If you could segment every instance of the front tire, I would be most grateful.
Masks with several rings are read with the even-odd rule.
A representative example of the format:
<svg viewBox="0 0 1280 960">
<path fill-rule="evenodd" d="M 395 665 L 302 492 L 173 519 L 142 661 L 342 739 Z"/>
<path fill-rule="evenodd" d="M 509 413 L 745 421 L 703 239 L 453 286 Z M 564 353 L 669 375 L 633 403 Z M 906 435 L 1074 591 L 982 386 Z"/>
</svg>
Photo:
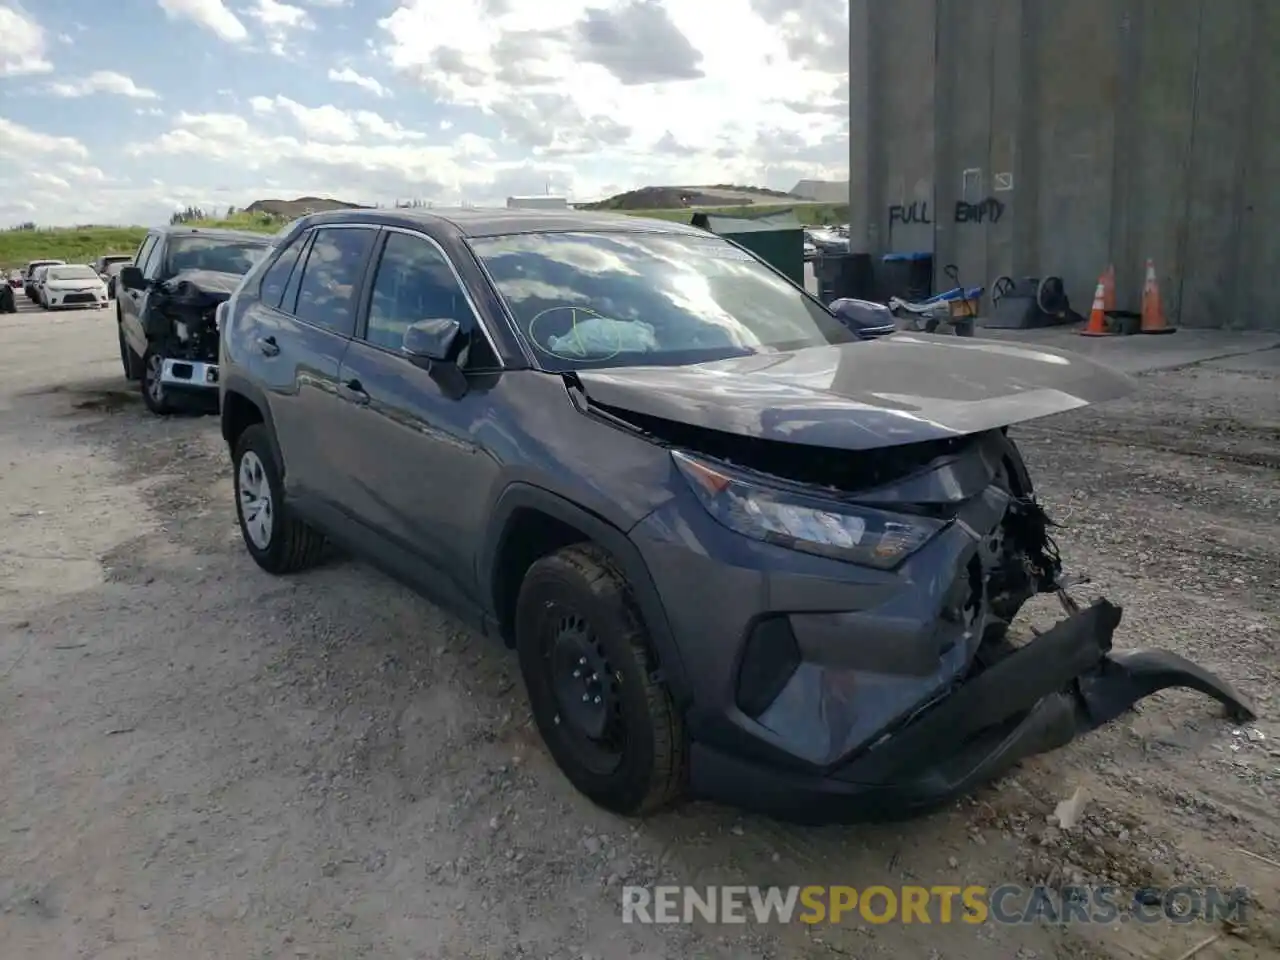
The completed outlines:
<svg viewBox="0 0 1280 960">
<path fill-rule="evenodd" d="M 174 412 L 168 393 L 161 379 L 164 356 L 153 348 L 149 348 L 142 358 L 141 365 L 140 388 L 144 404 L 151 413 L 165 417 Z"/>
<path fill-rule="evenodd" d="M 592 545 L 574 545 L 536 561 L 526 574 L 518 597 L 515 624 L 517 650 L 535 721 L 553 758 L 570 782 L 593 802 L 617 814 L 635 816 L 649 813 L 680 800 L 687 782 L 687 742 L 682 721 L 664 683 L 658 679 L 647 634 L 626 580 L 606 552 Z"/>
<path fill-rule="evenodd" d="M 236 442 L 232 458 L 237 515 L 245 546 L 256 563 L 264 570 L 276 576 L 308 569 L 319 561 L 325 544 L 324 536 L 300 519 L 292 516 L 285 501 L 282 483 L 269 433 L 263 425 L 256 424 L 245 429 Z"/>
</svg>

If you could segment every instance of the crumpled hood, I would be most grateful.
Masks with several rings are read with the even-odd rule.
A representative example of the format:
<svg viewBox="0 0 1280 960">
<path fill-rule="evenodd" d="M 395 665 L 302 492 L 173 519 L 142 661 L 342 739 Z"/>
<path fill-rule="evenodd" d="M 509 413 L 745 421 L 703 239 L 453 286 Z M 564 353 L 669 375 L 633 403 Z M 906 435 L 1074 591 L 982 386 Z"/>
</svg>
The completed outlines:
<svg viewBox="0 0 1280 960">
<path fill-rule="evenodd" d="M 230 297 L 239 284 L 242 278 L 240 274 L 200 270 L 187 270 L 178 273 L 164 282 L 161 288 L 165 294 L 177 301 L 190 305 L 200 307 L 214 306 Z"/>
<path fill-rule="evenodd" d="M 1130 377 L 1065 350 L 1007 342 L 933 335 L 899 334 L 872 341 L 745 357 L 685 366 L 610 368 L 578 372 L 589 401 L 601 406 L 754 438 L 850 450 L 870 449 L 940 439 L 981 432 L 1124 396 L 1134 388 Z"/>
</svg>

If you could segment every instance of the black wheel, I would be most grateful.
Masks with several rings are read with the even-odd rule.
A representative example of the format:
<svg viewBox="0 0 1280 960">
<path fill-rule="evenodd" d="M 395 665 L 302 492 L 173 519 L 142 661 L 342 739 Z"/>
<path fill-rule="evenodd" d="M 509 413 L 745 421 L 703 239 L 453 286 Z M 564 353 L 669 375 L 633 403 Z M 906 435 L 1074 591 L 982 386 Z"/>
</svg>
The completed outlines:
<svg viewBox="0 0 1280 960">
<path fill-rule="evenodd" d="M 575 545 L 540 559 L 530 568 L 522 584 L 516 610 L 516 646 L 535 721 L 557 765 L 578 790 L 604 808 L 622 815 L 643 815 L 679 800 L 687 780 L 687 750 L 684 728 L 667 688 L 655 675 L 655 666 L 646 633 L 625 578 L 606 553 L 593 545 Z"/>
<path fill-rule="evenodd" d="M 280 575 L 301 571 L 315 565 L 321 557 L 325 542 L 323 535 L 298 518 L 291 516 L 286 503 L 270 437 L 264 425 L 256 424 L 247 428 L 238 439 L 232 457 L 237 516 L 246 548 L 257 564 L 269 573 Z"/>
<path fill-rule="evenodd" d="M 120 356 L 125 378 L 129 381 L 136 381 L 141 378 L 142 370 L 141 361 L 128 343 L 123 333 L 123 329 L 118 324 L 118 335 Z"/>
<path fill-rule="evenodd" d="M 1003 298 L 1014 290 L 1016 285 L 1013 279 L 1005 274 L 996 279 L 992 286 L 991 300 L 993 307 L 997 307 Z"/>
</svg>

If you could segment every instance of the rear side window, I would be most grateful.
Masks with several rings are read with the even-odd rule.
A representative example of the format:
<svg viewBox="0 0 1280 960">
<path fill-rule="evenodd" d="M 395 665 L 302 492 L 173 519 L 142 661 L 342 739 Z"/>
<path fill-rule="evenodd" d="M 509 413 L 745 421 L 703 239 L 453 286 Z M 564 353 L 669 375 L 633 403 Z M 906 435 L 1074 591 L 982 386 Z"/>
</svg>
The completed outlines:
<svg viewBox="0 0 1280 960">
<path fill-rule="evenodd" d="M 295 314 L 299 320 L 348 336 L 354 333 L 356 296 L 369 253 L 377 232 L 370 228 L 320 228 L 317 232 L 308 254 L 299 287 Z"/>
<path fill-rule="evenodd" d="M 260 299 L 263 304 L 272 308 L 285 310 L 291 312 L 293 303 L 282 307 L 282 300 L 291 275 L 310 236 L 310 232 L 304 232 L 285 248 L 274 263 L 270 266 L 264 275 L 260 289 Z"/>
</svg>

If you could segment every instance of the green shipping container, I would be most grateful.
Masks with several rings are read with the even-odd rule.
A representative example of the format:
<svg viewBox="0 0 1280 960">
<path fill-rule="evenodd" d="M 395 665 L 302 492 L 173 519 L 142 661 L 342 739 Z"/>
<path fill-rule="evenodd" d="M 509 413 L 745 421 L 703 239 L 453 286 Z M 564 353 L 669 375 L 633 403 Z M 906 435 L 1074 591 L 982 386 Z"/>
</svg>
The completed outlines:
<svg viewBox="0 0 1280 960">
<path fill-rule="evenodd" d="M 690 224 L 709 230 L 746 248 L 802 287 L 805 283 L 804 268 L 804 237 L 803 226 L 793 213 L 789 211 L 748 218 L 737 218 L 695 213 Z"/>
</svg>

